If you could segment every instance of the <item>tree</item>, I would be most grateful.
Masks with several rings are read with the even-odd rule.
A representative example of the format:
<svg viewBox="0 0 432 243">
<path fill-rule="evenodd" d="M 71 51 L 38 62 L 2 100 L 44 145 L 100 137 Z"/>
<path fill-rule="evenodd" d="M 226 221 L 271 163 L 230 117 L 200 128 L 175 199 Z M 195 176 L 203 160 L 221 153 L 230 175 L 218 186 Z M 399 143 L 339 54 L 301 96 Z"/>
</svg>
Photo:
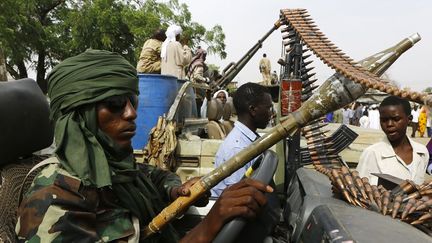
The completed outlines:
<svg viewBox="0 0 432 243">
<path fill-rule="evenodd" d="M 65 0 L 21 0 L 17 1 L 11 0 L 2 0 L 0 3 L 0 8 L 3 12 L 0 16 L 0 37 L 6 60 L 6 67 L 11 76 L 16 79 L 28 77 L 27 71 L 29 67 L 35 68 L 37 72 L 37 81 L 42 90 L 46 90 L 45 76 L 47 68 L 52 67 L 53 62 L 56 58 L 56 54 L 61 53 L 58 48 L 62 48 L 63 41 L 58 37 L 62 37 L 57 26 L 62 25 L 59 16 L 66 7 Z"/>
<path fill-rule="evenodd" d="M 65 20 L 66 25 L 70 26 L 70 39 L 69 44 L 71 51 L 70 55 L 75 55 L 84 51 L 89 48 L 96 49 L 102 49 L 116 52 L 121 54 L 130 61 L 134 61 L 135 41 L 134 36 L 130 29 L 124 16 L 129 7 L 123 1 L 109 0 L 96 0 L 92 1 L 85 1 L 81 4 L 79 3 L 72 3 L 73 9 L 71 9 Z"/>
<path fill-rule="evenodd" d="M 181 4 L 176 0 L 171 0 L 165 3 L 161 3 L 154 0 L 147 0 L 144 4 L 136 6 L 132 13 L 128 13 L 126 18 L 133 34 L 136 38 L 136 42 L 140 48 L 145 40 L 152 35 L 153 32 L 159 28 L 166 28 L 171 24 L 176 24 L 182 27 L 183 31 L 182 35 L 189 40 L 189 45 L 193 48 L 204 43 L 208 46 L 207 51 L 210 54 L 215 54 L 222 58 L 226 58 L 225 45 L 225 36 L 220 25 L 213 26 L 209 31 L 204 26 L 192 21 L 190 13 L 186 4 Z M 137 58 L 141 52 L 135 52 Z"/>
<path fill-rule="evenodd" d="M 0 45 L 0 81 L 7 81 L 7 72 L 6 68 L 4 55 Z"/>
<path fill-rule="evenodd" d="M 154 0 L 141 1 L 123 0 L 84 0 L 80 1 L 64 0 L 1 0 L 0 5 L 0 49 L 3 49 L 6 60 L 7 71 L 16 79 L 27 77 L 29 68 L 34 68 L 37 73 L 37 81 L 42 90 L 46 92 L 46 72 L 60 61 L 66 58 L 82 52 L 89 48 L 109 50 L 120 53 L 135 66 L 144 41 L 149 38 L 156 29 L 165 28 L 170 24 L 175 23 L 183 27 L 185 35 L 190 38 L 190 44 L 193 48 L 203 42 L 208 45 L 208 52 L 226 58 L 224 41 L 225 37 L 222 28 L 216 25 L 208 31 L 201 25 L 191 20 L 191 15 L 186 4 L 181 4 L 176 0 L 171 0 L 167 2 L 158 2 Z"/>
<path fill-rule="evenodd" d="M 428 93 L 432 93 L 432 87 L 428 87 L 424 89 L 423 92 Z"/>
</svg>

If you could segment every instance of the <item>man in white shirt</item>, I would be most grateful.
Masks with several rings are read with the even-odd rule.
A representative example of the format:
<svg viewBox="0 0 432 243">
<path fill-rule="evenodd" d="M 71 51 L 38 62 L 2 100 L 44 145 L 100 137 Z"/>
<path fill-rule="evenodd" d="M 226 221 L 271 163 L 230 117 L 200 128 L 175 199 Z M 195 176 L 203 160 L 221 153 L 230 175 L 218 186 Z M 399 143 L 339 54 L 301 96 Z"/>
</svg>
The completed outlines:
<svg viewBox="0 0 432 243">
<path fill-rule="evenodd" d="M 185 79 L 186 75 L 185 72 L 185 68 L 190 62 L 192 58 L 192 53 L 189 47 L 185 44 L 179 42 L 182 31 L 181 27 L 176 25 L 172 25 L 167 28 L 166 34 L 167 38 L 165 40 L 162 44 L 161 49 L 161 75 L 171 75 L 176 77 L 179 79 Z"/>
<path fill-rule="evenodd" d="M 412 120 L 411 122 L 412 126 L 412 130 L 411 137 L 415 138 L 415 134 L 418 128 L 418 124 L 419 114 L 418 108 L 415 104 L 411 112 Z"/>
<path fill-rule="evenodd" d="M 411 109 L 408 101 L 395 96 L 390 96 L 385 98 L 379 107 L 380 117 L 380 125 L 386 136 L 382 141 L 372 145 L 365 149 L 361 156 L 357 169 L 361 177 L 367 177 L 372 185 L 376 185 L 378 181 L 377 177 L 370 173 L 381 173 L 388 174 L 403 179 L 408 179 L 412 180 L 417 184 L 423 183 L 429 156 L 428 152 L 425 146 L 410 139 L 406 134 L 406 130 L 411 118 Z"/>
<path fill-rule="evenodd" d="M 368 112 L 369 122 L 369 128 L 376 129 L 380 129 L 380 115 L 378 110 L 377 109 L 377 105 L 375 104 L 373 104 Z"/>
<path fill-rule="evenodd" d="M 365 128 L 369 128 L 370 121 L 368 116 L 368 112 L 366 109 L 363 113 L 362 117 L 359 119 L 359 123 L 360 127 Z"/>
</svg>

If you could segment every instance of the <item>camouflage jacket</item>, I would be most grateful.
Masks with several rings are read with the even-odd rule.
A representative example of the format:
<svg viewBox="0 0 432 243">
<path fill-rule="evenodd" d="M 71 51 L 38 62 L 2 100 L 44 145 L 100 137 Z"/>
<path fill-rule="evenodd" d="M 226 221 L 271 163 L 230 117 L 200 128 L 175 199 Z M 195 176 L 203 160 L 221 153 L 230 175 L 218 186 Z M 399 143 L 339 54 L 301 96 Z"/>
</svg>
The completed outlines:
<svg viewBox="0 0 432 243">
<path fill-rule="evenodd" d="M 83 186 L 80 179 L 73 176 L 62 168 L 60 164 L 49 164 L 35 178 L 24 198 L 18 210 L 18 219 L 16 230 L 19 242 L 106 242 L 138 242 L 140 229 L 138 219 L 132 216 L 129 211 L 116 206 L 117 198 L 109 188 L 99 189 L 92 187 Z M 141 171 L 149 176 L 163 199 L 167 202 L 171 188 L 182 184 L 178 176 L 170 172 L 163 171 L 149 165 L 140 165 Z"/>
<path fill-rule="evenodd" d="M 154 39 L 149 39 L 144 43 L 140 56 L 137 66 L 137 71 L 141 73 L 160 73 L 161 71 L 161 57 L 160 57 L 162 42 L 158 40 Z"/>
</svg>

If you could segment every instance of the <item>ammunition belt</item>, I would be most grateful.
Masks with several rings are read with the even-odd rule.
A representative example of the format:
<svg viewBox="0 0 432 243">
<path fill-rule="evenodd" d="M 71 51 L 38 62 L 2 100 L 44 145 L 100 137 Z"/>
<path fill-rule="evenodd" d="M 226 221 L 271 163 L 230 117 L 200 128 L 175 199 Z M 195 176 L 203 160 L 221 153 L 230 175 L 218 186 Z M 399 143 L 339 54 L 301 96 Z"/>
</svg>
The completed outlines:
<svg viewBox="0 0 432 243">
<path fill-rule="evenodd" d="M 291 31 L 295 31 L 296 33 L 312 52 L 328 66 L 337 72 L 353 81 L 361 84 L 369 88 L 377 89 L 383 92 L 405 98 L 418 103 L 422 104 L 427 94 L 413 91 L 402 90 L 375 75 L 356 63 L 344 53 L 324 35 L 314 23 L 312 19 L 305 9 L 283 9 L 281 12 L 281 23 L 287 27 L 282 29 L 282 32 L 286 32 L 289 36 Z"/>
</svg>

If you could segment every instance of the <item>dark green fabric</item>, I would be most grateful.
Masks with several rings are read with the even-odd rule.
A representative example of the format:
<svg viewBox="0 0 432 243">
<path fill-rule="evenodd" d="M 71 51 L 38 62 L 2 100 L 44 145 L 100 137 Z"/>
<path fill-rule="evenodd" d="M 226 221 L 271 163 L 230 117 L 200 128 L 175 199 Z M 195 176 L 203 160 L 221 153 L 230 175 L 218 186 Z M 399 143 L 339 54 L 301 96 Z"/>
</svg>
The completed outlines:
<svg viewBox="0 0 432 243">
<path fill-rule="evenodd" d="M 129 93 L 138 94 L 138 81 L 135 69 L 120 55 L 106 51 L 96 50 L 88 50 L 82 54 L 66 59 L 52 70 L 48 77 L 48 94 L 50 98 L 51 117 L 55 122 L 55 139 L 57 147 L 56 154 L 62 164 L 67 170 L 81 179 L 85 185 L 93 185 L 99 188 L 112 184 L 108 163 L 105 153 L 96 136 L 97 127 L 95 103 L 113 95 L 120 95 Z M 86 112 L 77 112 L 86 108 Z"/>
<path fill-rule="evenodd" d="M 66 59 L 54 68 L 48 77 L 48 94 L 51 100 L 51 117 L 55 123 L 55 139 L 57 147 L 56 154 L 62 166 L 70 173 L 79 177 L 85 186 L 93 186 L 98 188 L 110 186 L 120 200 L 120 206 L 130 210 L 140 221 L 140 226 L 145 226 L 162 208 L 164 204 L 152 182 L 138 170 L 137 165 L 131 152 L 121 150 L 114 141 L 98 128 L 97 119 L 96 102 L 115 95 L 130 94 L 138 94 L 138 81 L 136 71 L 124 58 L 117 54 L 106 51 L 96 50 L 89 50 L 79 55 Z M 176 236 L 170 225 L 161 236 L 152 238 L 148 242 L 155 242 L 162 236 L 163 242 L 176 242 Z"/>
</svg>

